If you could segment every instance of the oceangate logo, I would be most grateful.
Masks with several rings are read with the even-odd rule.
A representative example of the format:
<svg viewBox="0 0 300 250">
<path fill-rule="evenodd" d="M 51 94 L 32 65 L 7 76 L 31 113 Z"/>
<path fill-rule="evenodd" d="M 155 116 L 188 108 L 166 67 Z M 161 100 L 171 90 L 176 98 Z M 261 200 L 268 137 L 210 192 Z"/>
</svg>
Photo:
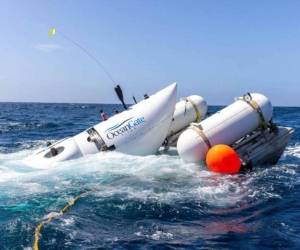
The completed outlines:
<svg viewBox="0 0 300 250">
<path fill-rule="evenodd" d="M 145 118 L 143 117 L 142 117 L 134 119 L 135 118 L 129 118 L 124 121 L 109 128 L 105 131 L 107 133 L 106 136 L 110 140 L 131 130 L 132 130 L 145 123 Z"/>
</svg>

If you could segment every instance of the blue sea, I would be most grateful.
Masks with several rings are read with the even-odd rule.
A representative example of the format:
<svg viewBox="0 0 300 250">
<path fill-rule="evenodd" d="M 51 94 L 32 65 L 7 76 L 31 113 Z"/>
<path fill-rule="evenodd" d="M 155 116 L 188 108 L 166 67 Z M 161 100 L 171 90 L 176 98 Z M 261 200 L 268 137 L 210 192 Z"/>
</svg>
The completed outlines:
<svg viewBox="0 0 300 250">
<path fill-rule="evenodd" d="M 34 152 L 44 147 L 48 143 L 75 134 L 99 122 L 99 110 L 103 109 L 111 114 L 114 108 L 122 109 L 117 105 L 75 104 L 0 103 L 0 249 L 33 249 L 34 231 L 39 222 L 58 212 L 68 201 L 87 190 L 94 190 L 81 197 L 69 211 L 42 227 L 39 249 L 283 249 L 300 249 L 300 108 L 286 107 L 276 107 L 274 113 L 274 121 L 280 125 L 293 127 L 295 132 L 277 166 L 257 166 L 253 171 L 236 175 L 221 175 L 209 172 L 203 166 L 183 163 L 173 150 L 170 154 L 152 155 L 144 157 L 130 156 L 115 152 L 103 153 L 61 163 L 51 168 L 34 168 L 26 165 L 24 160 Z M 214 112 L 221 107 L 210 107 L 210 112 Z"/>
</svg>

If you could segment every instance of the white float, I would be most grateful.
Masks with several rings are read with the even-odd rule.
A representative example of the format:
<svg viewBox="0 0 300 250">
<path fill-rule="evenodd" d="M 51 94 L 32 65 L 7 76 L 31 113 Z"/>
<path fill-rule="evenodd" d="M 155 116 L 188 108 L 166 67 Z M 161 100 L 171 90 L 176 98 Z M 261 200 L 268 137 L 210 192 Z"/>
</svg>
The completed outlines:
<svg viewBox="0 0 300 250">
<path fill-rule="evenodd" d="M 95 153 L 101 151 L 114 150 L 128 154 L 139 155 L 147 155 L 156 153 L 159 148 L 165 139 L 169 130 L 172 120 L 174 112 L 176 100 L 177 87 L 176 83 L 171 85 L 126 110 L 116 115 L 73 137 L 62 140 L 56 143 L 28 158 L 26 162 L 31 165 L 42 167 L 56 162 L 68 160 Z"/>
<path fill-rule="evenodd" d="M 188 126 L 190 123 L 195 122 L 200 122 L 205 116 L 207 112 L 207 104 L 203 97 L 197 95 L 193 95 L 182 99 L 182 100 L 176 103 L 175 110 L 172 121 L 171 126 L 168 133 L 168 136 L 170 136 L 177 133 Z"/>
<path fill-rule="evenodd" d="M 192 125 L 180 135 L 177 144 L 177 150 L 182 159 L 187 162 L 198 162 L 205 160 L 207 151 L 208 151 L 210 145 L 212 146 L 218 144 L 225 144 L 230 145 L 236 141 L 259 127 L 263 118 L 267 122 L 271 121 L 273 108 L 267 97 L 258 93 L 253 93 L 249 95 L 246 95 L 242 98 L 238 98 L 235 102 L 199 123 Z"/>
</svg>

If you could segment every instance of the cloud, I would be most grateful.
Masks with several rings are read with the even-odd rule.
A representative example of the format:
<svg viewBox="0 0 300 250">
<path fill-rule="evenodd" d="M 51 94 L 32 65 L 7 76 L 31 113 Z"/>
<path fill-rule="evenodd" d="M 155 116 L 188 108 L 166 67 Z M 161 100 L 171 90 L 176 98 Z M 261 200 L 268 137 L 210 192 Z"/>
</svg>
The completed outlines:
<svg viewBox="0 0 300 250">
<path fill-rule="evenodd" d="M 46 43 L 42 44 L 38 44 L 34 46 L 35 48 L 35 49 L 45 52 L 50 52 L 62 49 L 62 46 L 58 44 Z"/>
</svg>

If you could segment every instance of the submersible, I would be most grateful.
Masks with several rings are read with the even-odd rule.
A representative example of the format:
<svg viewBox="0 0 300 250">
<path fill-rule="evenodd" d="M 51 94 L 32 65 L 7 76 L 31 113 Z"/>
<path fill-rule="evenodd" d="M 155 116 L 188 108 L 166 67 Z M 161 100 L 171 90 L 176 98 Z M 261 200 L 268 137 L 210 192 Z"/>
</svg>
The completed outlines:
<svg viewBox="0 0 300 250">
<path fill-rule="evenodd" d="M 179 134 L 192 122 L 198 122 L 206 115 L 207 109 L 207 103 L 201 96 L 193 95 L 183 99 L 176 103 L 177 84 L 174 83 L 134 105 L 102 122 L 72 137 L 66 138 L 55 143 L 29 157 L 26 161 L 27 164 L 42 167 L 51 165 L 57 162 L 78 158 L 87 155 L 105 151 L 116 151 L 128 154 L 145 156 L 143 155 L 155 154 L 162 145 L 168 139 L 178 138 Z"/>
<path fill-rule="evenodd" d="M 27 163 L 31 165 L 40 166 L 49 165 L 58 162 L 77 158 L 85 155 L 92 154 L 102 151 L 107 151 L 114 150 L 128 154 L 139 155 L 146 155 L 155 153 L 163 142 L 169 130 L 171 124 L 176 102 L 177 84 L 173 83 L 155 94 L 122 112 L 110 118 L 106 121 L 100 123 L 72 137 L 64 139 L 31 156 L 27 159 Z"/>
</svg>

